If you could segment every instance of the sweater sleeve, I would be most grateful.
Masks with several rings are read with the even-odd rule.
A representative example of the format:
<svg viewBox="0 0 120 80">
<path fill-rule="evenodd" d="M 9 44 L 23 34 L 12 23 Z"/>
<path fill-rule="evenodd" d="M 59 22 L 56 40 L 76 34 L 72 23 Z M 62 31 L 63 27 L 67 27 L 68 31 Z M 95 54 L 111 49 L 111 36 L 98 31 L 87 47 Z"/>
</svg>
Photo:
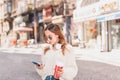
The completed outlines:
<svg viewBox="0 0 120 80">
<path fill-rule="evenodd" d="M 35 67 L 35 68 L 37 72 L 42 78 L 42 80 L 45 80 L 45 78 L 47 74 L 45 67 L 43 69 L 39 69 Z M 44 61 L 45 63 L 44 59 L 44 55 L 45 54 L 41 55 L 41 62 L 44 66 L 45 65 Z"/>
<path fill-rule="evenodd" d="M 46 73 L 45 72 L 44 67 L 43 69 L 39 69 L 35 67 L 35 68 L 37 72 L 42 78 L 42 80 L 46 79 L 45 78 Z M 38 53 L 36 54 L 40 54 L 40 60 L 41 64 L 44 64 L 44 50 L 43 52 L 42 48 L 36 52 Z"/>
<path fill-rule="evenodd" d="M 64 68 L 63 67 L 64 72 L 62 76 L 63 79 L 68 80 L 73 80 L 74 78 L 77 74 L 78 70 L 75 57 L 74 50 L 71 45 L 70 47 L 69 45 L 68 50 L 69 50 L 67 54 L 65 55 L 66 61 Z"/>
</svg>

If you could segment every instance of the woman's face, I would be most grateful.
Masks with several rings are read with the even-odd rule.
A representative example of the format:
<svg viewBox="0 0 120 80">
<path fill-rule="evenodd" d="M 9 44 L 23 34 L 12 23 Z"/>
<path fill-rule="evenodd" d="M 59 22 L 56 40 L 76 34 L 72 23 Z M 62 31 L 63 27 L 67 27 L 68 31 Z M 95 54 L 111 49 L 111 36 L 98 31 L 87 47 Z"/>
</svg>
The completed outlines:
<svg viewBox="0 0 120 80">
<path fill-rule="evenodd" d="M 46 30 L 45 33 L 45 35 L 47 39 L 47 43 L 54 45 L 54 44 L 58 43 L 58 39 L 59 41 L 58 37 L 59 36 L 49 30 Z"/>
</svg>

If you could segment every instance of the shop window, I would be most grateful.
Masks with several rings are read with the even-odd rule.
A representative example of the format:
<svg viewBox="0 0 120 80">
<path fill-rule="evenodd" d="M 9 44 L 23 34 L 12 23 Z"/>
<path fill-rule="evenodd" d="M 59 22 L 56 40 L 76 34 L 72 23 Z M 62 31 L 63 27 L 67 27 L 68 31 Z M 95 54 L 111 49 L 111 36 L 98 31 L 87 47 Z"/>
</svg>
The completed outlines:
<svg viewBox="0 0 120 80">
<path fill-rule="evenodd" d="M 113 49 L 120 49 L 120 26 L 118 25 L 112 25 L 111 30 L 112 39 L 112 43 Z"/>
<path fill-rule="evenodd" d="M 7 5 L 8 9 L 8 13 L 11 13 L 12 11 L 12 5 L 11 1 L 8 1 Z"/>
</svg>

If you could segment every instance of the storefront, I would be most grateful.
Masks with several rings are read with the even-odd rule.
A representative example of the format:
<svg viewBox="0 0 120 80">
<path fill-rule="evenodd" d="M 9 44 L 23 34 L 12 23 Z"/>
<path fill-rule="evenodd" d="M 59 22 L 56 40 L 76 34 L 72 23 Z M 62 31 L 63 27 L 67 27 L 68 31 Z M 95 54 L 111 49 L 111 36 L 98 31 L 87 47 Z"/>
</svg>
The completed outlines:
<svg viewBox="0 0 120 80">
<path fill-rule="evenodd" d="M 100 13 L 99 10 L 99 6 L 97 6 L 101 3 L 97 2 L 95 3 L 94 4 L 83 7 L 80 8 L 79 6 L 77 7 L 73 14 L 74 17 L 73 18 L 75 23 L 81 23 L 79 25 L 80 27 L 78 29 L 78 33 L 79 31 L 78 35 L 79 41 L 80 39 L 80 45 L 81 43 L 82 47 L 87 48 L 98 48 L 96 47 L 97 43 L 96 38 L 97 40 L 97 34 L 96 34 L 98 30 L 97 29 L 96 23 L 97 25 L 96 21 L 97 17 Z M 89 16 L 88 14 L 89 12 Z M 80 34 L 80 38 L 79 36 Z"/>
<path fill-rule="evenodd" d="M 119 39 L 120 36 L 118 35 L 120 34 L 119 31 L 120 26 L 119 28 L 120 21 L 119 23 L 120 15 L 119 8 L 120 4 L 119 6 L 119 1 L 117 0 L 111 0 L 109 1 L 102 2 L 101 0 L 100 11 L 101 15 L 97 18 L 97 25 L 98 23 L 97 27 L 98 26 L 101 28 L 100 31 L 102 39 L 101 51 L 106 52 L 108 52 L 112 50 L 113 49 L 119 49 L 120 44 Z"/>
<path fill-rule="evenodd" d="M 94 4 L 83 7 L 80 7 L 80 3 L 77 8 L 74 12 L 74 20 L 77 22 L 81 22 L 81 27 L 84 27 L 81 29 L 85 29 L 83 30 L 82 30 L 80 34 L 82 34 L 81 38 L 85 38 L 84 39 L 82 39 L 86 41 L 85 45 L 86 43 L 86 48 L 96 48 L 100 50 L 101 51 L 108 52 L 112 50 L 113 49 L 120 49 L 120 25 L 119 27 L 120 23 L 120 1 L 118 0 L 111 0 L 107 1 L 109 0 L 102 1 L 104 0 L 100 0 L 98 3 L 94 3 Z M 89 42 L 91 43 L 93 44 L 89 44 Z M 93 46 L 94 45 L 96 46 Z"/>
<path fill-rule="evenodd" d="M 29 34 L 30 32 L 33 32 L 33 28 L 30 28 L 30 27 L 26 27 L 26 25 L 25 22 L 23 22 L 20 25 L 16 25 L 16 26 L 14 25 L 14 31 L 18 35 L 16 36 L 17 46 L 19 46 L 19 47 L 27 47 L 28 44 L 28 40 L 31 39 Z M 15 23 L 14 23 L 15 24 Z M 17 27 L 18 26 L 18 27 Z"/>
<path fill-rule="evenodd" d="M 120 12 L 116 12 L 118 13 L 114 13 L 107 15 L 109 14 L 99 17 L 97 20 L 97 22 L 101 24 L 101 28 L 103 29 L 101 29 L 102 37 L 102 50 L 105 51 L 111 51 L 113 49 L 120 49 Z"/>
</svg>

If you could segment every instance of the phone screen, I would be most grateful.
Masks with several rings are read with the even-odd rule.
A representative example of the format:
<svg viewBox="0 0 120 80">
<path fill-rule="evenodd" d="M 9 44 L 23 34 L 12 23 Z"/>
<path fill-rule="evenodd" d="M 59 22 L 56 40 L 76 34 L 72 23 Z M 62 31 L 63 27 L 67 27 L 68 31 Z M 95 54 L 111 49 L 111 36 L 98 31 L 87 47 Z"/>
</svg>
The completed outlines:
<svg viewBox="0 0 120 80">
<path fill-rule="evenodd" d="M 40 64 L 38 62 L 34 61 L 32 61 L 32 63 L 38 66 L 40 66 Z"/>
</svg>

